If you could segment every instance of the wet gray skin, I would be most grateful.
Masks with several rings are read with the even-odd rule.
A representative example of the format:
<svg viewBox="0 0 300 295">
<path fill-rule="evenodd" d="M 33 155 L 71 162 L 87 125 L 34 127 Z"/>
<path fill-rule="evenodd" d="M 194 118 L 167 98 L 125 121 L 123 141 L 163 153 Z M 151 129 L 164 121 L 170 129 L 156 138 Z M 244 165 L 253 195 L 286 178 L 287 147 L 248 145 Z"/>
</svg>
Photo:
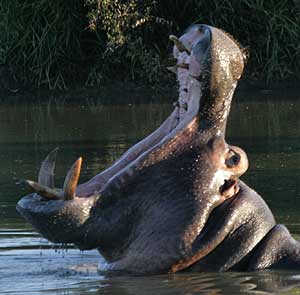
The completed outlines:
<svg viewBox="0 0 300 295">
<path fill-rule="evenodd" d="M 26 181 L 35 192 L 18 201 L 17 211 L 45 237 L 56 243 L 73 243 L 81 249 L 97 248 L 107 262 L 99 265 L 100 272 L 147 274 L 170 272 L 192 269 L 201 271 L 214 270 L 244 270 L 299 265 L 298 253 L 300 248 L 283 226 L 276 225 L 272 213 L 259 195 L 238 179 L 248 168 L 247 155 L 240 148 L 226 144 L 224 137 L 233 93 L 244 68 L 243 53 L 233 39 L 219 29 L 204 25 L 192 26 L 180 39 L 170 38 L 175 42 L 174 56 L 177 60 L 176 69 L 180 95 L 174 111 L 158 129 L 130 149 L 110 167 L 87 182 L 77 187 L 82 159 L 77 160 L 68 174 L 62 191 L 55 189 L 53 178 L 56 151 L 52 152 L 42 164 L 38 182 Z"/>
</svg>

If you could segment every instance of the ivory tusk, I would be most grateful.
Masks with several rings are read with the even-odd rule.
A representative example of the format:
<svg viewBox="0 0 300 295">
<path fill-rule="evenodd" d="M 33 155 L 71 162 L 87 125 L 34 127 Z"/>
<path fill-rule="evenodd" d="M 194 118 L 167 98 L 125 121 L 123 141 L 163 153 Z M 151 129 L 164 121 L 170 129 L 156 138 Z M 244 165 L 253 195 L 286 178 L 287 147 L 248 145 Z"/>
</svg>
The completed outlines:
<svg viewBox="0 0 300 295">
<path fill-rule="evenodd" d="M 55 187 L 54 180 L 54 173 L 56 157 L 58 149 L 59 148 L 56 148 L 52 151 L 51 151 L 42 163 L 39 173 L 38 178 L 38 183 L 44 186 L 46 186 L 52 189 Z"/>
<path fill-rule="evenodd" d="M 55 200 L 62 199 L 62 195 L 58 192 L 53 189 L 49 188 L 48 187 L 33 181 L 29 180 L 24 180 L 25 183 L 35 192 L 41 196 L 49 200 Z"/>
<path fill-rule="evenodd" d="M 73 165 L 69 171 L 65 179 L 63 189 L 64 200 L 71 200 L 75 198 L 75 194 L 79 178 L 81 169 L 82 162 L 82 158 L 80 156 L 78 159 Z"/>
</svg>

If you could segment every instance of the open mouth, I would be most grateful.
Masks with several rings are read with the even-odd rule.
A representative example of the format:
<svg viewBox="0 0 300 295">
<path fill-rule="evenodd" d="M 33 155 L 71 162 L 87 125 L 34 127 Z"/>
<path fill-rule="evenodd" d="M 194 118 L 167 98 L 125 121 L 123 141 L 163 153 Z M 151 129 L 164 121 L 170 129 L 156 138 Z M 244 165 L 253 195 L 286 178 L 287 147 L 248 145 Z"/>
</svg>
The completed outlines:
<svg viewBox="0 0 300 295">
<path fill-rule="evenodd" d="M 107 196 L 115 188 L 119 188 L 135 176 L 136 171 L 145 166 L 160 159 L 160 152 L 167 143 L 173 141 L 179 134 L 197 132 L 201 129 L 201 140 L 205 142 L 214 134 L 225 133 L 226 122 L 229 111 L 234 88 L 224 96 L 207 95 L 204 81 L 199 81 L 191 69 L 198 69 L 200 75 L 202 70 L 206 73 L 210 71 L 212 66 L 210 63 L 205 63 L 206 60 L 213 61 L 210 48 L 211 42 L 211 29 L 205 26 L 200 29 L 192 29 L 191 34 L 186 36 L 188 47 L 175 36 L 169 37 L 178 49 L 177 63 L 177 77 L 179 84 L 179 99 L 174 110 L 158 129 L 135 145 L 126 152 L 114 163 L 108 168 L 95 176 L 87 182 L 77 186 L 80 173 L 82 158 L 78 159 L 71 168 L 67 175 L 62 189 L 54 189 L 54 171 L 56 151 L 52 152 L 45 160 L 42 165 L 37 182 L 31 181 L 25 181 L 33 191 L 47 200 L 60 200 L 69 201 L 76 198 L 87 197 L 100 193 Z M 220 188 L 220 193 L 227 198 L 233 196 L 238 190 L 237 180 L 227 179 Z M 225 164 L 232 169 L 237 166 L 239 159 L 233 155 Z M 167 154 L 172 156 L 172 150 Z M 181 56 L 187 56 L 186 60 Z"/>
</svg>

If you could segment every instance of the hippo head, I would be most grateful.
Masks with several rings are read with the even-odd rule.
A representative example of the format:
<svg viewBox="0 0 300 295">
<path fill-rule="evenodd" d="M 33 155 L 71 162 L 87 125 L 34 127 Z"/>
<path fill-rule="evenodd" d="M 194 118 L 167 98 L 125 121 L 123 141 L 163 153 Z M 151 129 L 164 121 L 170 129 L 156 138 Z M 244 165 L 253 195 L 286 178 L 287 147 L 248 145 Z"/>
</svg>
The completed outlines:
<svg viewBox="0 0 300 295">
<path fill-rule="evenodd" d="M 51 241 L 61 243 L 73 243 L 81 249 L 97 248 L 108 263 L 99 267 L 103 270 L 120 271 L 140 273 L 155 273 L 174 270 L 173 266 L 182 261 L 188 261 L 195 247 L 194 243 L 207 222 L 212 211 L 224 201 L 237 195 L 239 190 L 239 178 L 248 168 L 247 156 L 240 148 L 226 144 L 224 139 L 227 119 L 235 86 L 243 71 L 243 55 L 240 49 L 230 37 L 219 29 L 204 25 L 194 25 L 181 38 L 171 37 L 175 43 L 174 55 L 177 59 L 177 75 L 180 85 L 181 94 L 172 119 L 172 125 L 162 137 L 151 138 L 143 149 L 133 157 L 133 152 L 127 151 L 125 165 L 117 171 L 114 170 L 121 160 L 112 166 L 114 173 L 107 179 L 105 171 L 93 180 L 76 188 L 80 171 L 81 159 L 77 160 L 66 177 L 64 188 L 60 190 L 54 189 L 53 174 L 56 150 L 43 161 L 38 182 L 26 181 L 35 192 L 21 199 L 17 206 L 18 211 L 45 237 Z"/>
</svg>

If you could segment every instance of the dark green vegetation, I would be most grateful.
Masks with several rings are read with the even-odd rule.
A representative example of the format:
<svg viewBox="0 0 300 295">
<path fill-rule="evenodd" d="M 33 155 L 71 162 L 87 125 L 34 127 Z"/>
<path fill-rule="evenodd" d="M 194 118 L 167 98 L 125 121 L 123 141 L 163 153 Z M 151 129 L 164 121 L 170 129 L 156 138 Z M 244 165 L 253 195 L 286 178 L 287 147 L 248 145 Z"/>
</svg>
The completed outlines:
<svg viewBox="0 0 300 295">
<path fill-rule="evenodd" d="M 157 0 L 147 0 L 143 1 L 133 0 L 122 1 L 114 0 L 1 0 L 0 9 L 0 64 L 7 64 L 17 80 L 28 86 L 64 89 L 76 83 L 88 86 L 98 86 L 112 80 L 137 80 L 153 84 L 163 81 L 166 75 L 165 66 L 170 64 L 171 45 L 167 36 L 172 33 L 179 35 L 185 27 L 193 23 L 206 23 L 223 29 L 233 35 L 247 51 L 250 57 L 246 70 L 246 76 L 250 78 L 263 79 L 269 82 L 285 79 L 297 79 L 300 75 L 300 0 L 243 0 L 237 1 L 221 0 L 203 1 L 189 0 L 185 1 Z"/>
</svg>

